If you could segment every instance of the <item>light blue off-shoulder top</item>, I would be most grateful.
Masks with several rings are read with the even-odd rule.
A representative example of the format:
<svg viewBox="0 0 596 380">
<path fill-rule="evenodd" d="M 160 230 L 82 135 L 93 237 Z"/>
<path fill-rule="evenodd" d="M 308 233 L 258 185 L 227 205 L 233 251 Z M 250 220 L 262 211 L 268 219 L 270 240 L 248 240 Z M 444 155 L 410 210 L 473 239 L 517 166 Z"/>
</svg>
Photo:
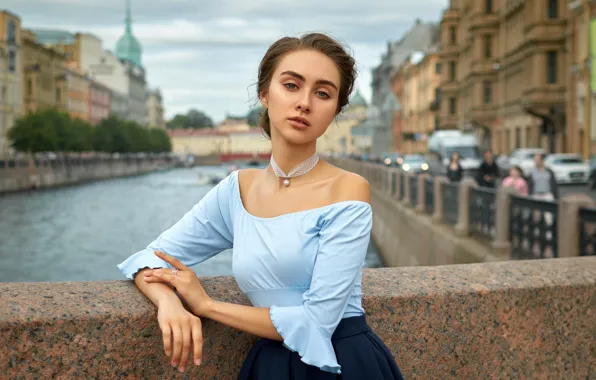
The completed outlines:
<svg viewBox="0 0 596 380">
<path fill-rule="evenodd" d="M 331 341 L 331 337 L 341 319 L 364 314 L 361 302 L 361 288 L 362 270 L 370 238 L 372 223 L 372 210 L 368 203 L 360 201 L 344 201 L 317 208 L 269 218 L 258 217 L 249 213 L 242 204 L 238 181 L 238 171 L 234 171 L 216 186 L 173 226 L 164 232 L 145 249 L 132 255 L 118 266 L 122 273 L 131 280 L 140 269 L 170 267 L 166 262 L 155 256 L 153 250 L 160 250 L 175 257 L 188 266 L 202 262 L 222 251 L 233 247 L 233 274 L 240 288 L 250 300 L 253 306 L 270 308 L 270 317 L 275 327 L 284 340 L 285 347 L 299 354 L 303 362 L 329 372 L 341 373 Z"/>
</svg>

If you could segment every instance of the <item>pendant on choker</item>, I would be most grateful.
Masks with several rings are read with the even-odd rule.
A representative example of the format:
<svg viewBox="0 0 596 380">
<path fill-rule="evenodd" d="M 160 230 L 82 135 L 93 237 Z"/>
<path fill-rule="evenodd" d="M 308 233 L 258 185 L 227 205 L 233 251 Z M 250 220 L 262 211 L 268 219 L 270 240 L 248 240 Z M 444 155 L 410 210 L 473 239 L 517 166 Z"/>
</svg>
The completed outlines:
<svg viewBox="0 0 596 380">
<path fill-rule="evenodd" d="M 283 185 L 286 187 L 290 186 L 290 182 L 289 178 L 285 178 L 283 182 Z"/>
</svg>

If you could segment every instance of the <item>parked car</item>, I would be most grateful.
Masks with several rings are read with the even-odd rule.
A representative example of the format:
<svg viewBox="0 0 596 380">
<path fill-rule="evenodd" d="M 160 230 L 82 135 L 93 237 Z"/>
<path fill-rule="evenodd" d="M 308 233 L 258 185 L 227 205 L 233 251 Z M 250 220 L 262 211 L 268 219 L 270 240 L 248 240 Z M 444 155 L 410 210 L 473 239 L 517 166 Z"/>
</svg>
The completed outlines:
<svg viewBox="0 0 596 380">
<path fill-rule="evenodd" d="M 546 149 L 538 148 L 521 148 L 513 151 L 509 159 L 510 166 L 519 166 L 522 170 L 524 176 L 528 176 L 533 168 L 535 167 L 534 156 L 538 153 L 542 154 L 547 155 Z"/>
<path fill-rule="evenodd" d="M 580 155 L 576 154 L 550 154 L 545 160 L 545 166 L 554 172 L 557 183 L 561 184 L 568 183 L 587 183 L 590 176 L 590 168 L 588 163 L 584 161 Z"/>
</svg>

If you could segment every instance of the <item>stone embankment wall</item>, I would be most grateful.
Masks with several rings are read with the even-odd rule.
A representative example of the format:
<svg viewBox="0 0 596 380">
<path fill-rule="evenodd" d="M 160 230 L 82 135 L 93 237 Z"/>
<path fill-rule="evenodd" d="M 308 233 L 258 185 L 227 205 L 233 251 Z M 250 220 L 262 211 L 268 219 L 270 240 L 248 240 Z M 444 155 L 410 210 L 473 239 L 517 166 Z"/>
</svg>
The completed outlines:
<svg viewBox="0 0 596 380">
<path fill-rule="evenodd" d="M 138 175 L 170 168 L 175 164 L 169 159 L 165 158 L 109 158 L 111 159 L 61 161 L 52 163 L 48 162 L 28 166 L 22 164 L 15 167 L 0 167 L 0 194 L 10 192 L 77 184 L 105 179 Z"/>
<path fill-rule="evenodd" d="M 369 324 L 389 347 L 407 379 L 596 379 L 596 296 L 596 257 L 497 262 L 477 264 L 373 269 L 365 270 L 363 282 L 364 302 Z M 12 379 L 23 378 L 139 378 L 164 379 L 179 376 L 164 354 L 154 306 L 128 281 L 106 282 L 46 283 L 0 283 L 0 378 Z M 235 379 L 244 358 L 256 338 L 212 321 L 204 320 L 204 365 L 187 369 L 185 377 L 196 379 Z M 216 299 L 228 302 L 249 304 L 231 277 L 203 278 L 206 291 Z"/>
</svg>

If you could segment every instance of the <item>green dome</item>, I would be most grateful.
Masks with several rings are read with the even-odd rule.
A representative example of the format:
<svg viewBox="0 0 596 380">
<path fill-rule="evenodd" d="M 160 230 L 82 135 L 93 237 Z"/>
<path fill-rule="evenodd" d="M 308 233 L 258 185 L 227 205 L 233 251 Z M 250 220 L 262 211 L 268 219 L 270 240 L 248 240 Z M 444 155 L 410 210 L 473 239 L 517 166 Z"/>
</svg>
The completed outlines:
<svg viewBox="0 0 596 380">
<path fill-rule="evenodd" d="M 130 8 L 130 1 L 127 1 L 126 17 L 125 22 L 125 33 L 117 42 L 115 50 L 115 55 L 122 60 L 128 61 L 142 68 L 142 50 L 141 45 L 132 33 L 132 24 Z"/>
<path fill-rule="evenodd" d="M 359 91 L 360 90 L 357 90 L 350 100 L 350 106 L 355 107 L 367 107 L 367 103 L 366 101 Z"/>
</svg>

